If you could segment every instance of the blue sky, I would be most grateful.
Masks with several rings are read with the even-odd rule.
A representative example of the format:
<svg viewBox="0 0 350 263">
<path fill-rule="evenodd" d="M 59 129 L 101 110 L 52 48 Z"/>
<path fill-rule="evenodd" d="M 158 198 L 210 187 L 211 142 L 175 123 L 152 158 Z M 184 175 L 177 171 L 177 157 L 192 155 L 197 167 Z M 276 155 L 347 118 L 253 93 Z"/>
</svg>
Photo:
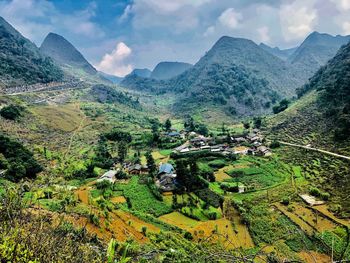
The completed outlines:
<svg viewBox="0 0 350 263">
<path fill-rule="evenodd" d="M 153 68 L 159 61 L 181 61 L 194 63 L 223 35 L 248 38 L 258 43 L 263 42 L 270 45 L 285 48 L 297 46 L 310 33 L 314 31 L 326 32 L 334 35 L 339 34 L 350 34 L 350 0 L 194 0 L 46 0 L 0 0 L 0 14 L 24 35 L 39 46 L 48 32 L 54 32 L 62 35 L 75 45 L 92 64 L 97 68 L 108 73 L 122 76 L 128 73 L 134 68 Z"/>
</svg>

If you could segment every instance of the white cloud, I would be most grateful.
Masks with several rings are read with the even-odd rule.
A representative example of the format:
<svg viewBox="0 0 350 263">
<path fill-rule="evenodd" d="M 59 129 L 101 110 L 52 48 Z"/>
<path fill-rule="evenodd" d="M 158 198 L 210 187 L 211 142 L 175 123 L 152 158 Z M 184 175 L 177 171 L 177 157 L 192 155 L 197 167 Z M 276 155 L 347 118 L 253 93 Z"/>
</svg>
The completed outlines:
<svg viewBox="0 0 350 263">
<path fill-rule="evenodd" d="M 270 38 L 269 32 L 269 28 L 265 26 L 261 27 L 257 29 L 259 35 L 260 41 L 261 42 L 265 43 L 269 43 L 271 39 Z"/>
<path fill-rule="evenodd" d="M 39 44 L 48 32 L 53 31 L 58 33 L 67 34 L 72 33 L 75 35 L 79 35 L 90 38 L 100 38 L 104 36 L 104 33 L 97 24 L 91 21 L 95 15 L 95 11 L 97 7 L 95 2 L 91 2 L 85 9 L 77 11 L 71 14 L 66 14 L 59 11 L 51 2 L 44 0 L 13 0 L 9 1 L 5 0 L 0 0 L 0 14 L 25 36 L 38 44 Z"/>
<path fill-rule="evenodd" d="M 132 65 L 126 62 L 126 59 L 132 54 L 132 50 L 123 42 L 119 42 L 116 46 L 114 50 L 110 53 L 105 54 L 100 62 L 96 67 L 99 70 L 106 73 L 118 76 L 124 76 L 128 74 L 132 71 Z"/>
<path fill-rule="evenodd" d="M 313 31 L 317 21 L 317 11 L 314 7 L 314 0 L 306 1 L 301 0 L 297 0 L 289 4 L 282 5 L 279 12 L 282 31 L 284 37 L 287 42 L 293 40 L 300 40 Z"/>
<path fill-rule="evenodd" d="M 344 34 L 349 35 L 350 35 L 350 22 L 344 22 L 342 26 L 343 32 Z"/>
<path fill-rule="evenodd" d="M 199 24 L 199 17 L 200 7 L 207 3 L 211 2 L 213 0 L 194 0 L 190 1 L 186 0 L 174 0 L 170 1 L 160 0 L 135 0 L 131 6 L 126 8 L 123 14 L 119 19 L 123 19 L 132 15 L 132 24 L 135 30 L 141 30 L 147 28 L 157 28 L 161 27 L 175 34 L 185 32 L 196 28 Z"/>
<path fill-rule="evenodd" d="M 350 0 L 329 0 L 335 4 L 339 11 L 346 11 L 350 10 Z"/>
<path fill-rule="evenodd" d="M 218 19 L 220 23 L 224 26 L 229 27 L 227 28 L 233 29 L 237 28 L 242 17 L 241 13 L 237 12 L 236 12 L 234 8 L 228 8 L 222 13 Z"/>
<path fill-rule="evenodd" d="M 207 37 L 213 34 L 214 34 L 215 30 L 215 26 L 211 26 L 207 28 L 203 35 L 205 37 Z"/>
</svg>

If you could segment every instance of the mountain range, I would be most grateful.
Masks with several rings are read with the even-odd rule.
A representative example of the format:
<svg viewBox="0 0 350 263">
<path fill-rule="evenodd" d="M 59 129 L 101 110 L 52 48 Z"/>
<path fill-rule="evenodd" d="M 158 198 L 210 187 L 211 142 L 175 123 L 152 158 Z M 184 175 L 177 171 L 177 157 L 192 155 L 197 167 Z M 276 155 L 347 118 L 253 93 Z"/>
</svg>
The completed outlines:
<svg viewBox="0 0 350 263">
<path fill-rule="evenodd" d="M 217 41 L 211 49 L 192 67 L 181 74 L 170 79 L 152 80 L 140 77 L 125 78 L 121 83 L 122 86 L 134 89 L 139 89 L 150 92 L 176 93 L 174 107 L 175 112 L 191 111 L 200 105 L 210 108 L 214 106 L 229 114 L 234 116 L 263 114 L 271 111 L 270 107 L 279 100 L 283 98 L 291 98 L 296 96 L 296 89 L 301 86 L 323 65 L 336 54 L 337 50 L 350 39 L 349 36 L 334 36 L 314 32 L 308 36 L 299 47 L 283 50 L 276 48 L 271 48 L 264 44 L 257 45 L 253 41 L 241 38 L 223 37 Z"/>
</svg>

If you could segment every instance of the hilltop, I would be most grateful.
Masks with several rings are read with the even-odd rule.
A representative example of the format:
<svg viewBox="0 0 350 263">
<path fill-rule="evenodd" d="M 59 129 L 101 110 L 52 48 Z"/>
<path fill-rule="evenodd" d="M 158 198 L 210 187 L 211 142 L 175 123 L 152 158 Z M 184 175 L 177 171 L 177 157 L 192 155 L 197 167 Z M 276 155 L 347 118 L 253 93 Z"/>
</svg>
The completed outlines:
<svg viewBox="0 0 350 263">
<path fill-rule="evenodd" d="M 295 68 L 300 70 L 300 76 L 306 81 L 322 66 L 326 64 L 330 59 L 334 57 L 341 46 L 347 44 L 350 40 L 350 36 L 339 36 L 341 35 L 334 36 L 324 33 L 314 32 L 309 35 L 292 55 L 288 59 L 289 63 Z"/>
<path fill-rule="evenodd" d="M 59 64 L 64 71 L 66 75 L 70 76 L 74 78 L 80 78 L 90 82 L 98 83 L 99 82 L 108 83 L 112 83 L 101 74 L 100 75 L 97 71 L 71 43 L 66 39 L 64 37 L 54 33 L 49 33 L 44 40 L 40 47 L 41 53 L 51 58 Z"/>
</svg>

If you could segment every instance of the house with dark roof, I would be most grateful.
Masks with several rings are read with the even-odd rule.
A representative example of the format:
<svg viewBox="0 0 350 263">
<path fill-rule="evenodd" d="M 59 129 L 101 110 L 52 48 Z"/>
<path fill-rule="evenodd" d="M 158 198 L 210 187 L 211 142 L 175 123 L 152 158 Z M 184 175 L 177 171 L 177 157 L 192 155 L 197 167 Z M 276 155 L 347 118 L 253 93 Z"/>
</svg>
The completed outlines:
<svg viewBox="0 0 350 263">
<path fill-rule="evenodd" d="M 158 172 L 158 180 L 157 178 L 156 184 L 160 190 L 165 191 L 163 192 L 169 191 L 173 191 L 176 187 L 176 172 L 174 168 L 171 164 L 167 163 L 163 164 L 160 164 L 160 166 Z"/>
</svg>

